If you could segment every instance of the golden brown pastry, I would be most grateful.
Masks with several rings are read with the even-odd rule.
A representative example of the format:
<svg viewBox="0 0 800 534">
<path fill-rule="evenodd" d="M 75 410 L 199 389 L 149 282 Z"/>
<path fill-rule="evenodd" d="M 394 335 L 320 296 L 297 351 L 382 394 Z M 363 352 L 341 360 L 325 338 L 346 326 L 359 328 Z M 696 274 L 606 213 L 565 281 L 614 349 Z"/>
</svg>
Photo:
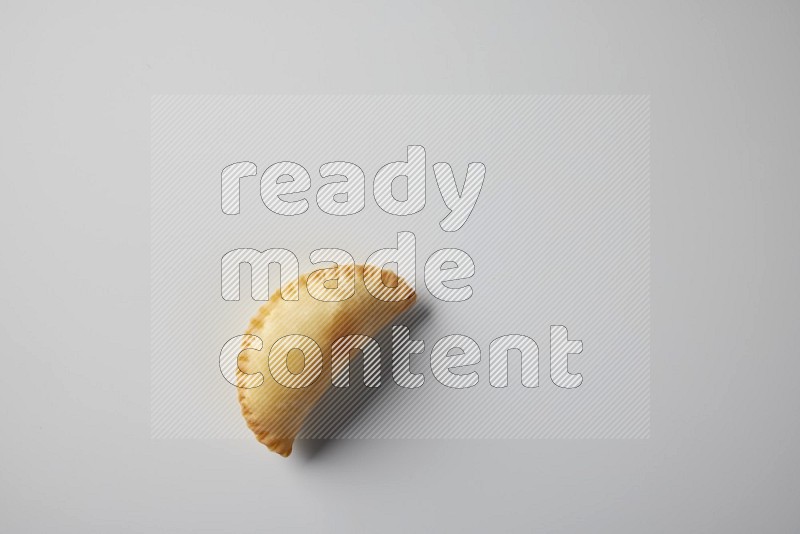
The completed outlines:
<svg viewBox="0 0 800 534">
<path fill-rule="evenodd" d="M 297 301 L 284 301 L 277 290 L 251 320 L 246 333 L 263 341 L 262 351 L 246 350 L 240 354 L 237 379 L 239 399 L 245 420 L 258 439 L 271 450 L 287 457 L 291 453 L 294 440 L 307 416 L 332 384 L 332 345 L 340 338 L 351 335 L 375 336 L 397 316 L 413 304 L 416 296 L 413 288 L 391 271 L 383 271 L 377 266 L 348 264 L 327 269 L 322 269 L 300 277 L 300 295 Z M 254 348 L 253 337 L 244 337 L 242 349 Z M 251 387 L 262 380 L 255 373 L 263 374 L 263 383 L 257 387 Z M 352 350 L 347 356 L 351 361 L 358 351 Z"/>
</svg>

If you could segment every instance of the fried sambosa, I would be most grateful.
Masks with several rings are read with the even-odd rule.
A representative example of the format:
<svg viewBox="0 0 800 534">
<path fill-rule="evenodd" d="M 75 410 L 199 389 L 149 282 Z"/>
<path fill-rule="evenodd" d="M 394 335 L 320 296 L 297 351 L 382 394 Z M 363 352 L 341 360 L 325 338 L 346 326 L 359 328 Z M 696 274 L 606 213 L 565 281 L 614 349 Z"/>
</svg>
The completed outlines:
<svg viewBox="0 0 800 534">
<path fill-rule="evenodd" d="M 281 295 L 294 292 L 293 282 L 273 294 L 252 319 L 241 349 L 261 348 L 261 350 L 242 350 L 237 377 L 238 392 L 243 416 L 258 440 L 276 453 L 287 456 L 291 453 L 294 440 L 306 419 L 341 370 L 341 365 L 332 366 L 332 348 L 338 339 L 354 335 L 374 337 L 396 317 L 414 303 L 416 295 L 412 286 L 392 272 L 376 266 L 348 264 L 303 275 L 299 279 L 299 301 L 282 300 Z M 358 350 L 350 350 L 346 357 L 348 361 L 357 355 Z M 259 337 L 264 347 L 257 347 Z"/>
</svg>

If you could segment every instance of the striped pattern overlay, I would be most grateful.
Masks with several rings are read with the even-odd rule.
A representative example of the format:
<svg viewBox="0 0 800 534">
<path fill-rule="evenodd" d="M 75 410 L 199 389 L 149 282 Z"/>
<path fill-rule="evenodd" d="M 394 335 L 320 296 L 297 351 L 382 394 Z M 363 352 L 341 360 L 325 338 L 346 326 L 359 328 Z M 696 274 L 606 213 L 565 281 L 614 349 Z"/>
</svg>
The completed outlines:
<svg viewBox="0 0 800 534">
<path fill-rule="evenodd" d="M 151 431 L 156 439 L 253 438 L 238 401 L 244 394 L 258 407 L 260 387 L 277 382 L 302 393 L 313 378 L 326 386 L 294 435 L 300 438 L 592 438 L 647 439 L 650 431 L 650 100 L 643 95 L 418 95 L 212 96 L 158 95 L 151 104 Z M 378 302 L 369 317 L 357 317 L 358 326 L 318 340 L 317 323 L 299 313 L 304 332 L 281 325 L 283 339 L 272 338 L 275 317 L 264 311 L 275 297 L 283 310 L 336 309 L 341 299 L 371 298 Z M 416 302 L 397 316 L 379 311 L 403 304 L 409 286 L 416 291 Z M 276 421 L 294 424 L 290 413 L 269 404 Z M 375 266 L 359 277 L 343 266 L 363 264 Z M 393 271 L 408 285 L 391 287 Z"/>
</svg>

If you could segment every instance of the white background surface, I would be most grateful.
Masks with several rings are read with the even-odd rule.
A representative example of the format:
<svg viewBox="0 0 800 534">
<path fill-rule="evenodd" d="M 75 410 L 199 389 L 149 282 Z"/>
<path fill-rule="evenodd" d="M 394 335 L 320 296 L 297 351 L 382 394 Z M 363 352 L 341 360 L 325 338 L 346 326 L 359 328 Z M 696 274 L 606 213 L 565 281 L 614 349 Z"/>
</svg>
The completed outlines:
<svg viewBox="0 0 800 534">
<path fill-rule="evenodd" d="M 0 218 L 3 248 L 3 371 L 0 375 L 3 416 L 0 530 L 13 532 L 168 531 L 383 531 L 700 531 L 737 532 L 795 530 L 798 523 L 798 352 L 795 339 L 800 259 L 796 244 L 798 176 L 798 4 L 791 2 L 552 2 L 238 3 L 68 3 L 4 2 L 0 10 L 0 148 L 5 190 Z M 266 453 L 257 441 L 151 441 L 149 427 L 148 254 L 149 102 L 154 93 L 631 93 L 652 95 L 652 439 L 644 441 L 342 441 L 288 460 Z"/>
</svg>

